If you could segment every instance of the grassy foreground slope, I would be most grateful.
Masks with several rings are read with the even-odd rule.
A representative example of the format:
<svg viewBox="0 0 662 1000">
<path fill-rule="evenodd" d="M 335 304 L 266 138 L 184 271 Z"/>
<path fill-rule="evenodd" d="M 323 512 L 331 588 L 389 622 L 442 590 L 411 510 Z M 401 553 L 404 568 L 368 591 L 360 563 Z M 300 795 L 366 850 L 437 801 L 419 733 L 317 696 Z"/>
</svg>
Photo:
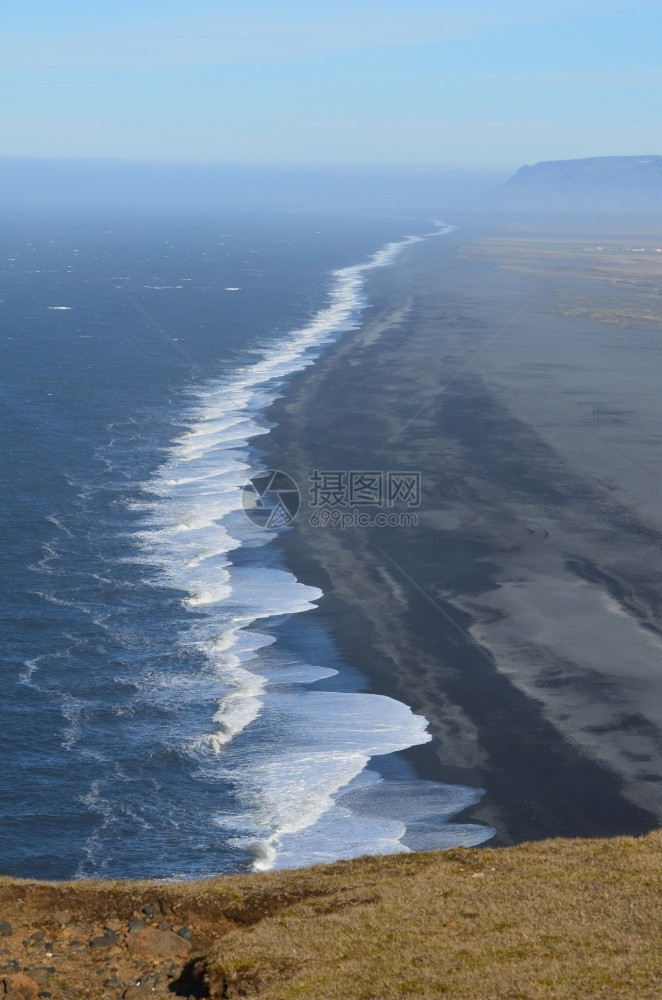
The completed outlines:
<svg viewBox="0 0 662 1000">
<path fill-rule="evenodd" d="M 457 850 L 441 853 L 369 859 L 308 871 L 303 880 L 320 893 L 292 904 L 249 929 L 232 931 L 212 954 L 211 969 L 228 996 L 240 995 L 237 986 L 254 987 L 256 994 L 274 998 L 389 998 L 393 997 L 514 998 L 662 997 L 662 904 L 660 896 L 662 836 L 656 834 L 640 840 L 582 841 L 551 841 L 498 850 Z M 276 876 L 283 889 L 300 875 Z"/>
<path fill-rule="evenodd" d="M 85 882 L 58 884 L 0 880 L 0 972 L 7 996 L 66 998 L 185 996 L 289 998 L 448 998 L 474 1000 L 529 998 L 650 998 L 662 996 L 662 832 L 641 839 L 555 840 L 501 849 L 460 849 L 446 852 L 369 858 L 300 870 L 187 883 Z"/>
</svg>

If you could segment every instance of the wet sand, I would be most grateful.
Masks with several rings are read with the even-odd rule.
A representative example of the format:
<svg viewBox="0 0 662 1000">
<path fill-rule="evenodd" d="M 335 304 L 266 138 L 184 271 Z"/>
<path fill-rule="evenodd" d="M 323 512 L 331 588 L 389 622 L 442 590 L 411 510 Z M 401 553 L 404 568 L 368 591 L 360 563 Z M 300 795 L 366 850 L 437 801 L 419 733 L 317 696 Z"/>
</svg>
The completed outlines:
<svg viewBox="0 0 662 1000">
<path fill-rule="evenodd" d="M 619 299 L 607 319 L 568 301 L 601 301 L 591 260 L 578 267 L 576 244 L 561 247 L 561 267 L 548 268 L 542 253 L 551 235 L 539 224 L 537 265 L 530 266 L 531 245 L 509 248 L 522 267 L 503 266 L 508 252 L 483 237 L 514 240 L 511 228 L 462 219 L 456 232 L 412 247 L 392 266 L 371 274 L 363 326 L 332 345 L 312 367 L 294 377 L 269 415 L 278 424 L 264 442 L 271 466 L 287 472 L 299 483 L 304 501 L 295 526 L 280 535 L 288 562 L 301 581 L 325 591 L 320 607 L 345 655 L 369 677 L 372 690 L 397 697 L 428 718 L 434 742 L 408 753 L 424 777 L 486 788 L 485 798 L 462 818 L 493 824 L 500 844 L 544 837 L 638 834 L 659 826 L 662 818 L 662 515 L 657 490 L 662 442 L 662 322 L 641 313 L 639 287 L 610 272 L 609 289 Z M 314 470 L 404 470 L 421 472 L 422 491 L 417 527 L 311 526 L 308 481 Z M 605 228 L 573 234 L 573 240 L 606 240 Z M 623 230 L 613 238 L 639 246 L 644 235 Z"/>
</svg>

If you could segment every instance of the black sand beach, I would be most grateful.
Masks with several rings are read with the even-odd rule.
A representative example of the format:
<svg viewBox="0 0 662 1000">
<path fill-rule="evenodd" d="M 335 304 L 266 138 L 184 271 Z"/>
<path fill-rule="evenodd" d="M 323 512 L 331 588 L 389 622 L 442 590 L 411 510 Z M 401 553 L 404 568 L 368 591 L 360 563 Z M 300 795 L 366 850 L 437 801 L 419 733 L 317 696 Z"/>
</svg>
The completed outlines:
<svg viewBox="0 0 662 1000">
<path fill-rule="evenodd" d="M 524 233 L 465 220 L 456 232 L 413 246 L 392 266 L 370 274 L 364 325 L 332 345 L 312 367 L 296 376 L 268 415 L 278 424 L 265 441 L 270 465 L 291 474 L 300 486 L 304 502 L 295 526 L 280 535 L 287 560 L 300 580 L 324 590 L 321 608 L 346 656 L 368 676 L 374 691 L 395 696 L 429 719 L 433 742 L 408 753 L 423 777 L 486 788 L 484 800 L 463 817 L 495 825 L 499 844 L 546 837 L 639 834 L 659 826 L 662 815 L 662 515 L 657 493 L 662 435 L 662 400 L 658 388 L 662 361 L 662 321 L 636 309 L 658 271 L 632 279 L 628 255 L 647 234 L 614 225 L 569 234 L 537 225 Z M 417 527 L 312 527 L 308 491 L 313 470 L 420 471 L 422 488 Z M 606 291 L 620 299 L 610 315 L 600 315 L 589 304 Z M 603 243 L 613 248 L 609 275 L 598 271 L 591 254 L 604 256 Z"/>
</svg>

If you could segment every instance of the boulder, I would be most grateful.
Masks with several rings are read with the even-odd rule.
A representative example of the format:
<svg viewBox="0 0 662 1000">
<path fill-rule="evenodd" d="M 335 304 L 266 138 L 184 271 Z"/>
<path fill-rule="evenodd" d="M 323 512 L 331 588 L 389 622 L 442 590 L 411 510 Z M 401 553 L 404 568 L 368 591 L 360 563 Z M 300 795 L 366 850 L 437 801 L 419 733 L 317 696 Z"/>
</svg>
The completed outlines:
<svg viewBox="0 0 662 1000">
<path fill-rule="evenodd" d="M 153 958 L 168 959 L 182 958 L 188 955 L 191 949 L 191 943 L 170 930 L 160 930 L 154 927 L 148 926 L 128 936 L 127 943 L 131 954 Z"/>
</svg>

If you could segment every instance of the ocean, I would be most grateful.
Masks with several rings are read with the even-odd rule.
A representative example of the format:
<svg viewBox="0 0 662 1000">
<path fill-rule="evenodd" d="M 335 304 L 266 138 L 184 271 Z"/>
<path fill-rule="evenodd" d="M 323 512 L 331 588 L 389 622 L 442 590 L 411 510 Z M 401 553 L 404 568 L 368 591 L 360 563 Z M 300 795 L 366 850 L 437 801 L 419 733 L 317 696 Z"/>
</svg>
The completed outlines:
<svg viewBox="0 0 662 1000">
<path fill-rule="evenodd" d="M 370 268 L 389 266 L 411 241 L 443 233 L 443 228 L 425 220 L 299 215 L 41 214 L 7 216 L 0 227 L 0 313 L 5 362 L 1 391 L 3 567 L 0 577 L 4 672 L 0 786 L 0 871 L 10 875 L 54 879 L 91 877 L 186 878 L 299 865 L 361 854 L 480 843 L 494 833 L 489 827 L 448 822 L 453 815 L 479 800 L 482 790 L 419 781 L 397 752 L 430 739 L 425 720 L 394 699 L 366 692 L 359 665 L 345 662 L 315 606 L 321 592 L 298 582 L 282 561 L 277 530 L 264 529 L 244 512 L 245 484 L 263 465 L 250 440 L 270 430 L 266 412 L 294 372 L 312 363 L 326 345 L 361 322 L 364 278 Z"/>
</svg>

